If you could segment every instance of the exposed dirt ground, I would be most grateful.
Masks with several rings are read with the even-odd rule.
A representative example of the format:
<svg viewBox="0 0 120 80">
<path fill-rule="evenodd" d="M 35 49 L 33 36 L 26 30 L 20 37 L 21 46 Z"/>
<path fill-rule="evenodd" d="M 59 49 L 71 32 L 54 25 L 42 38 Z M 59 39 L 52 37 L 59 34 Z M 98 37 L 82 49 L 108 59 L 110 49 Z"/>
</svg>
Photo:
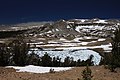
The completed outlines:
<svg viewBox="0 0 120 80">
<path fill-rule="evenodd" d="M 75 68 L 71 69 L 72 70 L 58 72 L 52 73 L 36 74 L 34 73 L 20 72 L 19 73 L 17 72 L 13 69 L 0 68 L 0 80 L 77 80 L 77 78 L 81 78 L 80 79 L 82 78 L 81 74 L 82 70 L 86 67 L 79 67 Z M 110 72 L 107 68 L 106 70 L 103 66 L 93 66 L 91 67 L 90 67 L 92 71 L 93 79 L 94 80 L 120 80 L 120 69 L 117 69 L 117 73 Z"/>
</svg>

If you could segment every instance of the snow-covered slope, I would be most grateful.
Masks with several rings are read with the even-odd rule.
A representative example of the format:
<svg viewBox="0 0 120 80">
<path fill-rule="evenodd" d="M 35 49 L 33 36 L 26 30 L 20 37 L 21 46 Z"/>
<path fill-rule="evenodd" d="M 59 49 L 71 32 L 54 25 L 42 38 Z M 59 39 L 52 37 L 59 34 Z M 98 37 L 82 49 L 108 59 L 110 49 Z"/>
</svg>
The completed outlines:
<svg viewBox="0 0 120 80">
<path fill-rule="evenodd" d="M 93 19 L 73 19 L 71 20 L 66 20 L 68 21 L 62 20 L 60 20 L 55 22 L 51 24 L 48 23 L 44 25 L 37 30 L 39 30 L 38 34 L 35 35 L 37 35 L 51 37 L 55 37 L 57 38 L 62 37 L 66 37 L 71 36 L 76 37 L 78 35 L 83 36 L 88 35 L 92 36 L 105 37 L 112 36 L 112 34 L 115 30 L 117 26 L 120 22 L 120 21 L 111 21 L 107 20 Z M 36 32 L 35 30 L 34 32 Z"/>
<path fill-rule="evenodd" d="M 52 24 L 48 23 L 37 29 L 34 29 L 28 32 L 27 31 L 25 35 L 27 38 L 30 37 L 31 43 L 30 41 L 31 47 L 34 47 L 34 45 L 39 48 L 44 48 L 61 49 L 65 49 L 63 48 L 71 49 L 71 47 L 74 48 L 79 49 L 77 48 L 81 49 L 81 47 L 85 47 L 90 48 L 90 49 L 94 47 L 95 48 L 103 48 L 101 49 L 106 50 L 105 48 L 107 45 L 107 50 L 111 50 L 111 45 L 108 46 L 111 42 L 110 38 L 113 37 L 113 34 L 116 28 L 120 26 L 120 21 L 118 20 L 102 20 L 97 18 L 95 19 L 78 19 L 64 20 L 60 20 L 53 23 Z M 102 40 L 99 39 L 103 38 L 102 39 Z M 89 38 L 91 39 L 88 39 Z"/>
</svg>

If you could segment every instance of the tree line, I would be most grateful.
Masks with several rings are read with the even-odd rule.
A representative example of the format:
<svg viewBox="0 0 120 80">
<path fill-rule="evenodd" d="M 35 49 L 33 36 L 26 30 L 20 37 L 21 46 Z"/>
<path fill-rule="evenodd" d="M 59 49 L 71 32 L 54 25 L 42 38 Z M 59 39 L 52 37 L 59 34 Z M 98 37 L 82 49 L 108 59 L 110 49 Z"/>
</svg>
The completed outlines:
<svg viewBox="0 0 120 80">
<path fill-rule="evenodd" d="M 57 57 L 52 57 L 54 58 L 50 57 L 46 52 L 44 55 L 45 56 L 40 57 L 36 54 L 34 52 L 29 55 L 30 59 L 29 57 L 30 61 L 29 64 L 32 65 L 45 66 L 45 67 L 49 66 L 50 67 L 67 67 L 80 66 L 86 66 L 88 63 L 90 66 L 94 65 L 94 64 L 92 60 L 93 56 L 91 55 L 88 59 L 84 61 L 84 60 L 81 61 L 80 59 L 76 61 L 74 61 L 74 58 L 70 57 L 66 57 L 62 63 L 61 58 Z"/>
</svg>

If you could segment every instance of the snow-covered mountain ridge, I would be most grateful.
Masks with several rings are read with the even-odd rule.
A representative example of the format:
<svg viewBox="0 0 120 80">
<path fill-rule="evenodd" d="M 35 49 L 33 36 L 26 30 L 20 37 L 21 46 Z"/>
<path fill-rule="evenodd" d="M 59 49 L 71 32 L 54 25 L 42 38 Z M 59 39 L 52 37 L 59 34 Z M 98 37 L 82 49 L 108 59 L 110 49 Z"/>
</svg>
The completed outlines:
<svg viewBox="0 0 120 80">
<path fill-rule="evenodd" d="M 36 27 L 25 32 L 24 35 L 28 40 L 29 37 L 30 41 L 29 44 L 31 44 L 31 47 L 34 47 L 53 50 L 60 49 L 58 50 L 69 49 L 97 49 L 95 48 L 103 49 L 105 51 L 110 52 L 111 48 L 111 42 L 110 38 L 114 36 L 113 34 L 116 28 L 119 27 L 120 23 L 120 21 L 118 20 L 103 20 L 99 19 L 95 18 L 97 19 L 77 19 L 65 20 L 61 20 L 50 23 L 46 23 L 41 25 L 37 25 L 37 26 L 35 24 L 31 26 L 36 26 Z"/>
<path fill-rule="evenodd" d="M 22 36 L 24 36 L 25 39 L 28 40 L 28 44 L 30 44 L 31 48 L 35 48 L 34 47 L 46 50 L 46 49 L 53 50 L 74 49 L 101 49 L 98 51 L 109 52 L 111 51 L 111 37 L 114 37 L 113 32 L 114 34 L 115 29 L 120 26 L 120 20 L 106 20 L 108 19 L 102 20 L 97 18 L 95 19 L 79 19 L 61 20 L 53 22 L 43 22 L 21 24 L 11 25 L 12 26 L 8 28 L 10 29 L 5 29 L 9 31 L 23 30 L 25 29 L 25 30 Z M 1 42 L 3 42 L 2 40 Z"/>
<path fill-rule="evenodd" d="M 107 37 L 111 37 L 113 32 L 114 32 L 117 26 L 120 25 L 120 21 L 116 21 L 118 20 L 114 21 L 107 20 L 93 19 L 74 19 L 70 20 L 66 20 L 68 21 L 62 20 L 57 21 L 52 24 L 46 24 L 39 28 L 40 34 L 41 35 L 49 37 L 55 36 L 53 37 L 58 37 L 65 36 L 63 37 L 71 36 L 75 37 L 79 35 L 79 36 L 83 36 L 87 35 L 92 36 Z"/>
</svg>

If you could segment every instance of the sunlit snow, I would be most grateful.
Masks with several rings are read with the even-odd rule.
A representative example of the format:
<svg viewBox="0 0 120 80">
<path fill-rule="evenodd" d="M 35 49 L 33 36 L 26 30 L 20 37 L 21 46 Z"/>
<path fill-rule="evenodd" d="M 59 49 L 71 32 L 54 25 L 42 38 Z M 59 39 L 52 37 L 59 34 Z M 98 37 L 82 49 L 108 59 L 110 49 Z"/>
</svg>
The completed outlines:
<svg viewBox="0 0 120 80">
<path fill-rule="evenodd" d="M 56 51 L 50 51 L 52 50 L 44 51 L 39 50 L 35 51 L 34 51 L 36 55 L 37 53 L 40 57 L 44 56 L 45 52 L 46 53 L 53 58 L 53 57 L 57 57 L 61 58 L 61 61 L 64 62 L 64 60 L 66 57 L 70 57 L 71 59 L 71 57 L 76 61 L 79 59 L 83 60 L 87 60 L 91 54 L 92 55 L 94 56 L 92 61 L 94 62 L 94 65 L 98 65 L 101 59 L 101 55 L 100 57 L 99 53 L 96 52 L 91 50 L 75 50 L 69 49 L 71 50 Z M 28 52 L 31 53 L 31 52 L 32 51 Z"/>
<path fill-rule="evenodd" d="M 17 72 L 24 72 L 37 73 L 47 73 L 51 70 L 49 69 L 54 69 L 54 71 L 65 71 L 71 69 L 71 67 L 45 67 L 39 66 L 29 65 L 24 67 L 14 66 L 8 66 L 5 68 L 13 68 L 17 70 Z"/>
<path fill-rule="evenodd" d="M 105 41 L 105 39 L 98 39 L 98 41 Z"/>
<path fill-rule="evenodd" d="M 111 46 L 113 45 L 110 43 L 109 44 L 97 46 L 87 46 L 77 47 L 79 46 L 75 47 L 77 46 L 73 47 L 60 47 L 55 49 L 65 49 L 63 50 L 72 49 L 89 49 L 102 48 L 105 50 L 112 50 Z"/>
<path fill-rule="evenodd" d="M 103 26 L 96 26 L 90 25 L 92 26 L 77 26 L 75 30 L 78 32 L 80 32 L 80 29 L 83 29 L 84 31 L 91 30 L 101 30 L 105 27 Z"/>
<path fill-rule="evenodd" d="M 100 21 L 96 21 L 95 23 L 108 23 L 104 20 L 98 20 Z"/>
</svg>

